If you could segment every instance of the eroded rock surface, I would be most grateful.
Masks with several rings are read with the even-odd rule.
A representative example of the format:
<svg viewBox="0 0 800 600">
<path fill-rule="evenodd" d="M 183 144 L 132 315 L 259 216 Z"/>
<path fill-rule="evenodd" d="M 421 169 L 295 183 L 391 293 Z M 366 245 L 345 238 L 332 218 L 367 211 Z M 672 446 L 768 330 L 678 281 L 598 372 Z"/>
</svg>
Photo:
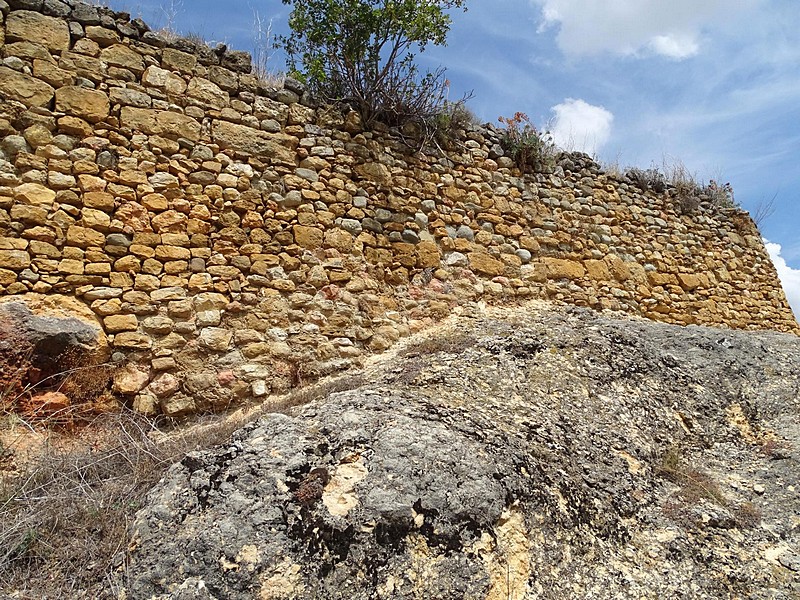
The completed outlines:
<svg viewBox="0 0 800 600">
<path fill-rule="evenodd" d="M 108 356 L 108 343 L 101 326 L 90 309 L 74 298 L 55 295 L 26 294 L 14 297 L 0 298 L 0 400 L 9 401 L 25 390 L 59 384 L 62 373 L 88 359 L 99 362 Z"/>
<path fill-rule="evenodd" d="M 489 316 L 457 320 L 427 338 L 416 338 L 393 358 L 366 373 L 363 387 L 329 395 L 292 416 L 275 414 L 241 429 L 226 446 L 191 455 L 171 470 L 137 518 L 129 566 L 128 598 L 306 599 L 507 598 L 797 598 L 800 593 L 800 506 L 798 486 L 800 339 L 791 335 L 678 327 L 631 319 L 619 320 L 578 309 L 532 310 L 526 314 L 496 311 Z"/>
</svg>

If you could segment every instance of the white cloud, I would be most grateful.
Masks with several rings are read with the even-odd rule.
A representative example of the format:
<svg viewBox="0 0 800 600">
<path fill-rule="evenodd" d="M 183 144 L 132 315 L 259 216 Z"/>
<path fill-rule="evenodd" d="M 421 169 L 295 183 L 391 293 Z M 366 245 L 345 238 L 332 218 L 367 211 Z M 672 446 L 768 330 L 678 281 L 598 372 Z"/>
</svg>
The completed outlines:
<svg viewBox="0 0 800 600">
<path fill-rule="evenodd" d="M 612 113 L 603 107 L 590 104 L 581 99 L 568 98 L 563 102 L 551 108 L 555 116 L 551 129 L 551 133 L 556 144 L 567 150 L 576 150 L 592 154 L 597 152 L 609 139 L 614 117 Z"/>
<path fill-rule="evenodd" d="M 679 60 L 695 55 L 700 51 L 702 34 L 705 28 L 716 25 L 757 4 L 761 0 L 741 0 L 733 4 L 725 0 L 672 0 L 668 2 L 661 0 L 531 0 L 542 9 L 540 32 L 550 27 L 558 27 L 557 41 L 562 51 L 572 55 L 588 55 L 608 52 L 621 55 L 633 55 L 648 52 Z"/>
<path fill-rule="evenodd" d="M 789 302 L 796 316 L 800 319 L 800 269 L 794 269 L 788 266 L 781 254 L 781 245 L 769 242 L 765 240 L 766 247 L 776 269 Z"/>
<path fill-rule="evenodd" d="M 649 47 L 657 54 L 672 58 L 679 60 L 693 56 L 699 51 L 699 45 L 696 39 L 693 35 L 657 35 L 650 40 Z"/>
</svg>

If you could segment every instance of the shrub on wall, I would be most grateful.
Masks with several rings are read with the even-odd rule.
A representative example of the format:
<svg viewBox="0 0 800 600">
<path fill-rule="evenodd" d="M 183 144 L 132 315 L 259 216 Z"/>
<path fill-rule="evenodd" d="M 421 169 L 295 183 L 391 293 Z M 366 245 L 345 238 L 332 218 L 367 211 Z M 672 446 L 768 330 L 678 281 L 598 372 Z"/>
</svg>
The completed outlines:
<svg viewBox="0 0 800 600">
<path fill-rule="evenodd" d="M 500 123 L 504 125 L 501 141 L 504 149 L 522 171 L 541 171 L 551 167 L 555 164 L 555 158 L 558 150 L 549 132 L 541 132 L 533 124 L 525 113 L 517 112 L 512 118 L 499 117 Z"/>
<path fill-rule="evenodd" d="M 378 121 L 390 125 L 422 124 L 435 117 L 446 105 L 448 84 L 442 68 L 422 75 L 414 61 L 414 51 L 423 52 L 428 44 L 443 45 L 452 22 L 446 9 L 463 7 L 464 0 L 283 0 L 284 4 L 294 5 L 288 21 L 294 34 L 279 38 L 279 44 L 287 52 L 289 72 L 304 81 L 322 101 L 342 101 L 352 104 L 359 112 L 366 127 Z"/>
</svg>

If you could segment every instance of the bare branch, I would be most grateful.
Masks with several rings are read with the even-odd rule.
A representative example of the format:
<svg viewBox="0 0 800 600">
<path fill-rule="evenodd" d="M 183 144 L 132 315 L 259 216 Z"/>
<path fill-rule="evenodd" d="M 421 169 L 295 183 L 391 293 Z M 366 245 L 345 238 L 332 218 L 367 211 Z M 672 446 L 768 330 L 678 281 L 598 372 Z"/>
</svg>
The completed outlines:
<svg viewBox="0 0 800 600">
<path fill-rule="evenodd" d="M 754 222 L 759 229 L 776 211 L 775 203 L 778 193 L 777 191 L 769 200 L 761 199 L 756 206 L 755 210 L 751 215 Z"/>
</svg>

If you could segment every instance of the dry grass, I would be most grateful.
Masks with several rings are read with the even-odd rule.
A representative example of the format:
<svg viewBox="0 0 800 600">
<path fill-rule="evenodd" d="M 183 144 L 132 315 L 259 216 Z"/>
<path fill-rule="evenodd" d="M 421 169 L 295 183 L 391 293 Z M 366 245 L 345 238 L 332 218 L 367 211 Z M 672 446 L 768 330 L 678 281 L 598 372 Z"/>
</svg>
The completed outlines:
<svg viewBox="0 0 800 600">
<path fill-rule="evenodd" d="M 687 463 L 679 448 L 672 446 L 662 455 L 660 463 L 655 468 L 656 474 L 669 480 L 678 485 L 680 489 L 675 496 L 667 500 L 665 507 L 666 514 L 675 520 L 685 520 L 687 509 L 697 505 L 703 501 L 708 501 L 726 509 L 737 526 L 744 529 L 752 529 L 759 525 L 761 520 L 761 511 L 755 504 L 745 501 L 734 505 L 721 490 L 718 483 L 707 473 Z"/>
<path fill-rule="evenodd" d="M 75 597 L 98 598 L 117 598 L 119 584 L 125 580 L 127 538 L 136 512 L 144 506 L 147 494 L 173 464 L 181 460 L 188 452 L 209 448 L 225 442 L 244 422 L 234 419 L 199 419 L 191 425 L 168 431 L 160 430 L 155 422 L 125 409 L 115 414 L 103 415 L 80 431 L 80 435 L 42 431 L 40 447 L 29 450 L 27 459 L 12 472 L 0 473 L 0 590 L 21 592 L 23 598 Z"/>
<path fill-rule="evenodd" d="M 458 332 L 446 332 L 435 335 L 430 335 L 413 345 L 408 345 L 402 349 L 397 354 L 398 358 L 414 358 L 422 356 L 429 356 L 440 353 L 448 353 L 457 354 L 462 352 L 467 349 L 474 347 L 477 343 L 477 339 L 474 335 Z"/>
<path fill-rule="evenodd" d="M 360 373 L 347 374 L 322 380 L 313 384 L 295 388 L 289 393 L 262 408 L 259 415 L 269 412 L 291 413 L 293 409 L 324 398 L 333 393 L 355 389 L 366 385 L 368 382 L 364 375 Z"/>
<path fill-rule="evenodd" d="M 144 506 L 147 495 L 172 465 L 178 462 L 189 452 L 206 449 L 226 442 L 236 430 L 269 412 L 290 412 L 295 408 L 338 391 L 353 389 L 367 383 L 361 374 L 327 379 L 316 384 L 296 389 L 271 403 L 240 410 L 231 415 L 200 416 L 182 423 L 159 423 L 126 409 L 96 417 L 89 423 L 70 429 L 45 427 L 47 420 L 34 425 L 8 413 L 0 445 L 0 595 L 13 592 L 19 599 L 74 598 L 118 598 L 126 577 L 126 551 L 130 527 L 138 510 Z M 14 427 L 25 435 L 9 435 Z"/>
<path fill-rule="evenodd" d="M 29 449 L 14 471 L 3 473 L 0 482 L 0 583 L 6 592 L 16 591 L 26 598 L 45 598 L 66 593 L 68 597 L 114 597 L 108 576 L 115 559 L 125 547 L 126 531 L 133 514 L 142 504 L 146 493 L 179 454 L 176 448 L 160 444 L 151 437 L 152 424 L 132 413 L 125 412 L 101 417 L 84 429 L 81 437 L 44 430 L 34 430 L 39 437 L 38 446 Z"/>
<path fill-rule="evenodd" d="M 668 449 L 662 457 L 661 462 L 656 469 L 657 474 L 664 477 L 677 484 L 681 487 L 681 495 L 688 503 L 697 503 L 702 499 L 706 499 L 723 506 L 727 506 L 728 502 L 718 485 L 708 474 L 686 463 L 678 448 L 673 446 Z"/>
<path fill-rule="evenodd" d="M 275 52 L 275 40 L 272 30 L 272 19 L 266 20 L 257 10 L 253 8 L 253 72 L 258 79 L 260 85 L 264 88 L 283 88 L 285 74 L 272 68 L 273 59 Z"/>
<path fill-rule="evenodd" d="M 101 361 L 97 356 L 75 350 L 62 353 L 44 372 L 33 365 L 32 354 L 22 358 L 16 366 L 11 366 L 0 390 L 0 413 L 19 415 L 31 423 L 43 423 L 50 427 L 70 427 L 90 421 L 100 413 L 118 408 L 118 403 L 110 392 L 111 384 L 117 365 Z M 48 403 L 48 393 L 62 394 L 68 399 L 66 405 L 62 402 Z M 49 372 L 56 367 L 58 372 Z"/>
<path fill-rule="evenodd" d="M 652 191 L 658 194 L 666 192 L 673 201 L 679 213 L 687 215 L 693 213 L 699 209 L 702 203 L 707 202 L 718 208 L 738 208 L 731 183 L 719 183 L 713 179 L 704 184 L 695 173 L 691 172 L 680 159 L 664 156 L 660 166 L 653 163 L 649 169 L 628 168 L 622 176 L 619 162 L 603 165 L 608 176 L 619 178 L 627 176 L 643 191 Z"/>
</svg>

